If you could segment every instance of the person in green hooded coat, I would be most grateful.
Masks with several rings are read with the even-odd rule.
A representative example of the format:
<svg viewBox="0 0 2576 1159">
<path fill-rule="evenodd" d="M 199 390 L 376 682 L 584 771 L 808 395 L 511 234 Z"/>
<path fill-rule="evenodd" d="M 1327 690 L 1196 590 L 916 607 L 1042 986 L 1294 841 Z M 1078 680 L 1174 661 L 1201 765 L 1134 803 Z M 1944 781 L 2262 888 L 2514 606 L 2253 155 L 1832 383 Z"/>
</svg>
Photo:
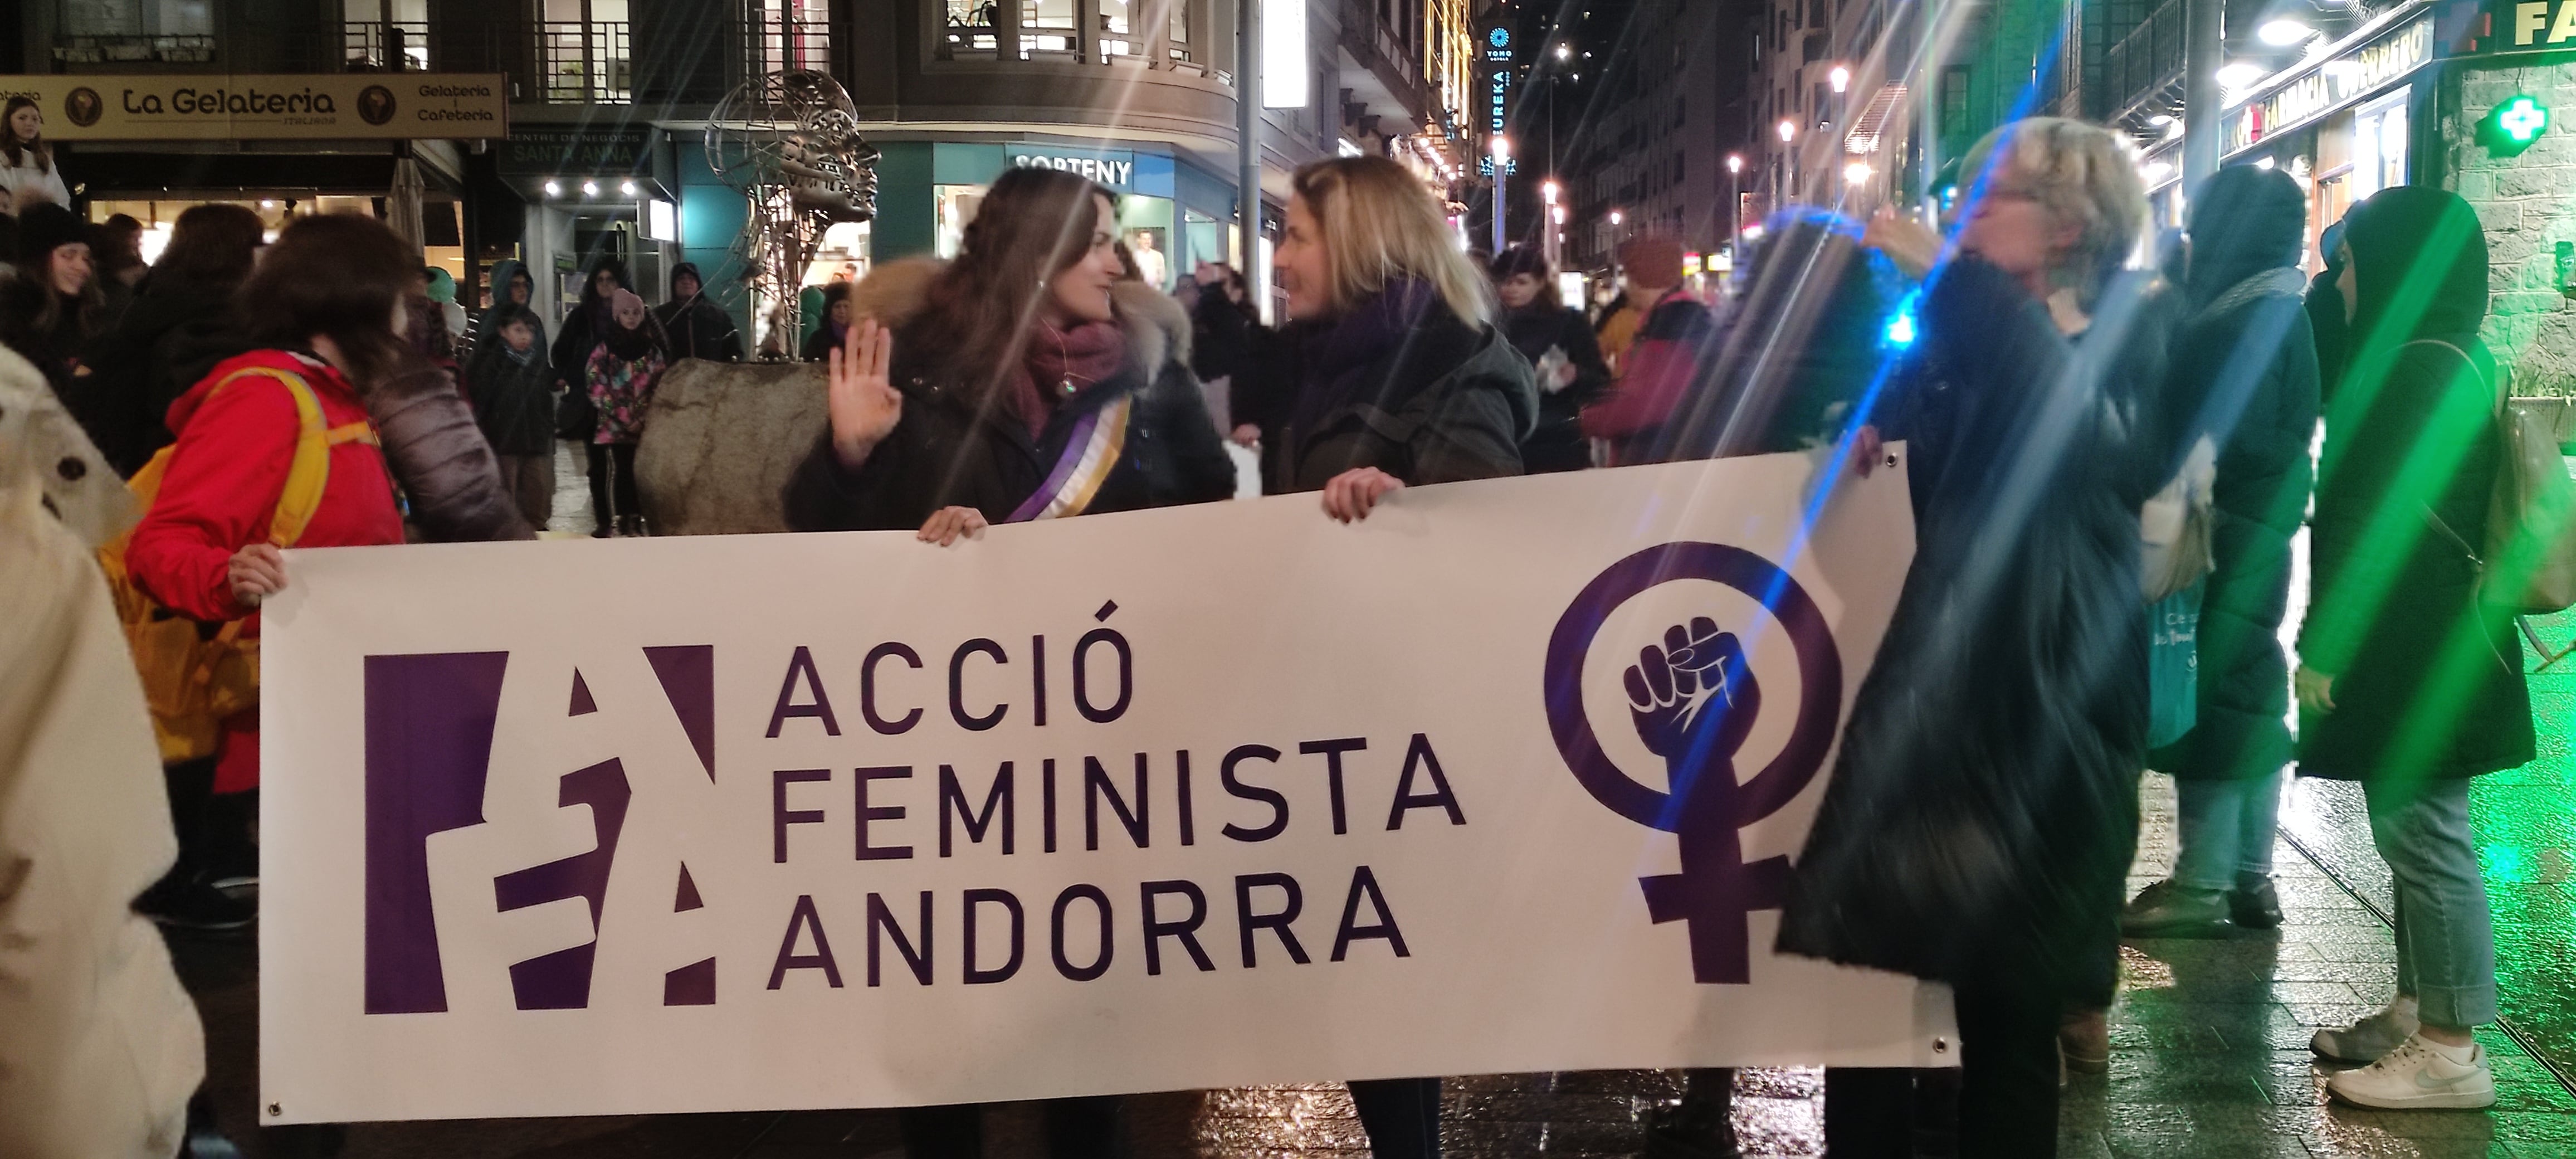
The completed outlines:
<svg viewBox="0 0 2576 1159">
<path fill-rule="evenodd" d="M 2469 816 L 2468 778 L 2525 764 L 2535 756 L 2532 708 L 2510 610 L 2485 599 L 2483 530 L 2503 445 L 2495 435 L 2501 398 L 2494 361 L 2477 335 L 2490 298 L 2489 255 L 2477 215 L 2456 193 L 2425 187 L 2399 187 L 2374 194 L 2346 218 L 2337 283 L 2349 321 L 2342 382 L 2330 393 L 2312 528 L 2312 600 L 2298 641 L 2301 775 L 2360 782 L 2376 848 L 2390 869 L 2396 905 L 2397 994 L 2387 1007 L 2348 1028 L 2320 1030 L 2311 1047 L 2327 1059 L 2369 1065 L 2333 1075 L 2327 1089 L 2344 1102 L 2383 1109 L 2478 1108 L 2495 1102 L 2494 1077 L 2470 1032 L 2498 1015 L 2492 925 Z"/>
</svg>

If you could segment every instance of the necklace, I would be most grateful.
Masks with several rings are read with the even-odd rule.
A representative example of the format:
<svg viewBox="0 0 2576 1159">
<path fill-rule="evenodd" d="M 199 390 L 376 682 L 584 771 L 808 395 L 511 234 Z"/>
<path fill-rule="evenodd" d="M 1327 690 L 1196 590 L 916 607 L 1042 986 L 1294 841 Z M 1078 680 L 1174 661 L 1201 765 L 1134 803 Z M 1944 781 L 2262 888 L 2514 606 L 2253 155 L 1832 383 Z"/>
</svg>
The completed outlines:
<svg viewBox="0 0 2576 1159">
<path fill-rule="evenodd" d="M 1050 322 L 1042 322 L 1042 326 L 1059 347 L 1059 365 L 1065 369 L 1059 384 L 1059 391 L 1068 398 L 1077 393 L 1080 387 L 1075 380 L 1082 377 L 1084 386 L 1093 381 L 1084 376 L 1077 375 L 1071 370 L 1069 350 L 1062 330 Z"/>
</svg>

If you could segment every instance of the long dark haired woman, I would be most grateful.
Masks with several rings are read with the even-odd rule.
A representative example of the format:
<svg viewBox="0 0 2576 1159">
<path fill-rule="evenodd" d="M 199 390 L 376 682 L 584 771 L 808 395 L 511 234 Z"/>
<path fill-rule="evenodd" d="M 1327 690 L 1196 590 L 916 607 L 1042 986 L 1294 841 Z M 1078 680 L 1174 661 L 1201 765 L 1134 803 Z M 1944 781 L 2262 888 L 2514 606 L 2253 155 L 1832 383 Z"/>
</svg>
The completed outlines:
<svg viewBox="0 0 2576 1159">
<path fill-rule="evenodd" d="M 918 529 L 919 538 L 947 546 L 994 523 L 1068 517 L 1225 498 L 1235 479 L 1187 362 L 1189 325 L 1177 303 L 1138 281 L 1117 282 L 1114 206 L 1106 190 L 1072 174 L 1026 167 L 1000 177 L 968 226 L 959 258 L 945 265 L 917 260 L 884 264 L 851 291 L 856 324 L 846 346 L 830 350 L 831 427 L 786 488 L 787 522 L 800 530 Z M 1050 1151 L 1060 1159 L 1114 1154 L 1117 1102 L 1095 1098 L 1049 1100 L 1046 1110 Z M 920 1159 L 968 1159 L 981 1154 L 979 1111 L 969 1106 L 914 1109 L 903 1116 L 908 1153 Z"/>
<path fill-rule="evenodd" d="M 1491 307 L 1484 278 L 1452 243 L 1440 208 L 1405 169 L 1384 158 L 1356 157 L 1310 163 L 1295 174 L 1285 237 L 1276 254 L 1293 324 L 1282 343 L 1292 348 L 1293 402 L 1264 459 L 1269 491 L 1323 491 L 1326 514 L 1344 521 L 1363 519 L 1379 499 L 1403 486 L 1522 474 L 1521 443 L 1535 424 L 1537 396 L 1531 370 L 1490 322 Z"/>
<path fill-rule="evenodd" d="M 68 208 L 72 202 L 49 143 L 42 137 L 43 115 L 35 99 L 27 96 L 12 96 L 0 110 L 0 210 L 21 214 L 41 202 Z"/>
<path fill-rule="evenodd" d="M 239 205 L 215 203 L 190 207 L 176 219 L 170 240 L 130 306 L 116 324 L 91 342 L 82 364 L 89 371 L 76 380 L 65 401 L 118 472 L 130 475 L 173 438 L 163 419 L 170 405 L 220 360 L 245 350 L 233 321 L 232 298 L 241 283 L 250 273 L 265 230 L 257 213 Z"/>
<path fill-rule="evenodd" d="M 847 348 L 832 352 L 832 429 L 788 486 L 790 526 L 815 530 L 919 528 L 922 538 L 946 544 L 991 524 L 1225 499 L 1235 479 L 1188 364 L 1189 326 L 1177 303 L 1139 282 L 1116 282 L 1115 219 L 1110 194 L 1091 182 L 1049 169 L 1018 169 L 996 181 L 966 232 L 961 256 L 944 266 L 920 261 L 887 263 L 852 291 L 856 326 Z"/>
<path fill-rule="evenodd" d="M 1538 250 L 1517 245 L 1495 256 L 1489 268 L 1501 309 L 1496 321 L 1510 342 L 1533 364 L 1540 393 L 1537 425 L 1521 447 L 1526 471 L 1533 473 L 1581 470 L 1592 464 L 1580 426 L 1580 410 L 1600 393 L 1610 376 L 1592 328 L 1580 312 L 1562 304 L 1549 261 Z"/>
<path fill-rule="evenodd" d="M 0 344 L 18 352 L 42 371 L 59 396 L 69 393 L 83 348 L 95 332 L 103 305 L 85 228 L 68 208 L 42 203 L 19 215 L 20 239 L 16 278 L 0 285 Z"/>
</svg>

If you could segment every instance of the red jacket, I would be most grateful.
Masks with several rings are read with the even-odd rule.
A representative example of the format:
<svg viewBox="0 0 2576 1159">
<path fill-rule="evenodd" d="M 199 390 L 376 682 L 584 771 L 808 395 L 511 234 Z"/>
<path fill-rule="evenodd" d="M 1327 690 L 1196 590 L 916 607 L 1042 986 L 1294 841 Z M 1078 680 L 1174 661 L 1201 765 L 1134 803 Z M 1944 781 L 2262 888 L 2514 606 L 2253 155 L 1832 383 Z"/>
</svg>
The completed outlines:
<svg viewBox="0 0 2576 1159">
<path fill-rule="evenodd" d="M 1652 443 L 1690 389 L 1702 359 L 1708 356 L 1713 323 L 1708 310 L 1679 286 L 1662 296 L 1647 314 L 1629 348 L 1617 363 L 1617 374 L 1607 394 L 1581 412 L 1581 426 L 1585 436 L 1618 442 L 1614 459 L 1621 464 L 1653 460 L 1642 444 Z"/>
<path fill-rule="evenodd" d="M 328 427 L 367 421 L 367 412 L 346 379 L 318 359 L 277 350 L 260 350 L 224 361 L 170 407 L 166 424 L 178 439 L 161 486 L 130 541 L 125 562 L 137 585 L 159 603 L 193 619 L 212 622 L 251 618 L 244 635 L 257 635 L 255 611 L 233 600 L 228 579 L 228 560 L 241 547 L 266 541 L 301 429 L 294 399 L 286 385 L 263 376 L 245 376 L 216 393 L 212 387 L 243 367 L 270 367 L 298 374 L 314 389 Z M 405 535 L 380 449 L 359 441 L 333 446 L 322 499 L 296 548 L 402 543 Z M 257 783 L 257 722 L 228 722 L 228 740 L 219 756 L 218 791 L 249 788 Z"/>
</svg>

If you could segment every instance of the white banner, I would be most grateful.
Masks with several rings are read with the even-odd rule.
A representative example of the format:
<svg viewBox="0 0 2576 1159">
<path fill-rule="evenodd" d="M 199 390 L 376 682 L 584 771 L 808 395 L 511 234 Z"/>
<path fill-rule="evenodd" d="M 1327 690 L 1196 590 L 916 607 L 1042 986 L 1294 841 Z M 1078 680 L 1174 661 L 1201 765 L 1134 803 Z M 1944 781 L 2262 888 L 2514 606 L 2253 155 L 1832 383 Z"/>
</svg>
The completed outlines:
<svg viewBox="0 0 2576 1159">
<path fill-rule="evenodd" d="M 274 1122 L 883 1106 L 1373 1077 L 1727 1064 L 1949 1065 L 1944 990 L 1770 953 L 1782 880 L 1820 797 L 1840 723 L 1882 637 L 1913 549 L 1904 473 L 1841 479 L 1829 502 L 1808 494 L 1809 459 L 1782 456 L 1405 490 L 1358 526 L 1332 524 L 1310 495 L 1003 527 L 947 550 L 898 534 L 782 535 L 292 551 L 289 586 L 265 615 L 261 1099 Z"/>
</svg>

